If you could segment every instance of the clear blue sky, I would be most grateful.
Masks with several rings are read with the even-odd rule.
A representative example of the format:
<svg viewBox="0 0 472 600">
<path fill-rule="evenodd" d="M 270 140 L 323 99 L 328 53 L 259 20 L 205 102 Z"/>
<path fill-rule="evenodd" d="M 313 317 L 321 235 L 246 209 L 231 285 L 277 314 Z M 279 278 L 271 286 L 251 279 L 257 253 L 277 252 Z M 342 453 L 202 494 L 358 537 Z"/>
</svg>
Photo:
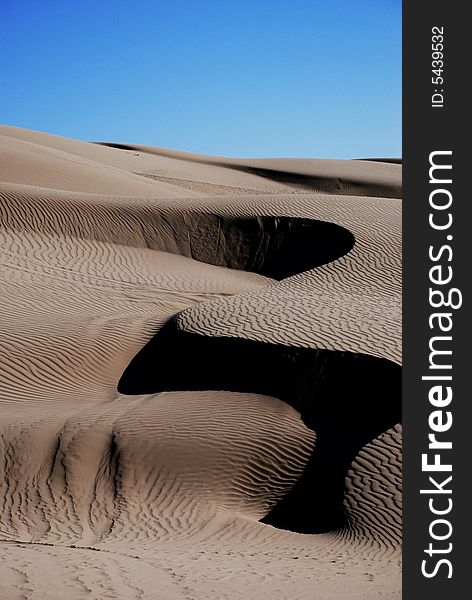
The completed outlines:
<svg viewBox="0 0 472 600">
<path fill-rule="evenodd" d="M 139 143 L 226 156 L 294 156 L 346 158 L 401 155 L 401 0 L 0 0 L 0 35 L 3 55 L 0 67 L 0 122 L 87 140 Z"/>
</svg>

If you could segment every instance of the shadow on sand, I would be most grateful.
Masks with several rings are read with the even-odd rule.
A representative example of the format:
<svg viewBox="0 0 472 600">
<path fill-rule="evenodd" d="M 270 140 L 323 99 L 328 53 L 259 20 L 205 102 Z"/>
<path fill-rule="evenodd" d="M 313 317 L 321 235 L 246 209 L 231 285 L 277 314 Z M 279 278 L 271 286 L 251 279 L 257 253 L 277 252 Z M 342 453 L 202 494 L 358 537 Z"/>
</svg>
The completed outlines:
<svg viewBox="0 0 472 600">
<path fill-rule="evenodd" d="M 344 525 L 343 503 L 344 479 L 352 461 L 364 445 L 401 420 L 401 368 L 391 361 L 356 353 L 297 348 L 236 338 L 204 336 L 179 330 L 176 321 L 172 318 L 133 359 L 121 377 L 118 388 L 122 394 L 143 394 L 167 391 L 220 390 L 263 394 L 281 399 L 299 411 L 305 424 L 318 434 L 315 447 L 303 474 L 293 488 L 270 512 L 262 521 L 275 527 L 303 533 L 317 533 L 330 531 Z"/>
</svg>

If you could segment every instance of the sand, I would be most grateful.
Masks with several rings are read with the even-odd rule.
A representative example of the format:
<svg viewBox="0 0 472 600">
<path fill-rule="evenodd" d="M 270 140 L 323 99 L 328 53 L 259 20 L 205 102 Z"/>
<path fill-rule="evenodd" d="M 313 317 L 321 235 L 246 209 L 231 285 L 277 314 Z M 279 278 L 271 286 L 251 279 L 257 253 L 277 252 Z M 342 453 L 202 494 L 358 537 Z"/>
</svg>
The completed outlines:
<svg viewBox="0 0 472 600">
<path fill-rule="evenodd" d="M 0 348 L 0 599 L 127 599 L 174 600 L 273 599 L 308 600 L 401 598 L 401 476 L 400 375 L 401 353 L 401 165 L 395 162 L 298 159 L 226 159 L 129 144 L 93 144 L 8 126 L 0 127 L 0 232 L 2 274 Z"/>
</svg>

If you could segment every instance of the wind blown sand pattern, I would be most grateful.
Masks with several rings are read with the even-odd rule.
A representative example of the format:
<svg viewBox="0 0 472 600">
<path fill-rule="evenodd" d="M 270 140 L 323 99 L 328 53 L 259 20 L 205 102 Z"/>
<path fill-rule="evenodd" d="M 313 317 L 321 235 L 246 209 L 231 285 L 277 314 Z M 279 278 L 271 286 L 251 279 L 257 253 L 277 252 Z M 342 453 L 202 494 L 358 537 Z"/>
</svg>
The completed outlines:
<svg viewBox="0 0 472 600">
<path fill-rule="evenodd" d="M 227 159 L 126 144 L 94 144 L 6 126 L 0 128 L 0 235 L 2 272 L 0 350 L 0 598 L 46 600 L 104 599 L 195 600 L 278 599 L 305 600 L 400 598 L 401 486 L 400 366 L 401 362 L 401 165 L 394 162 L 299 159 Z"/>
</svg>

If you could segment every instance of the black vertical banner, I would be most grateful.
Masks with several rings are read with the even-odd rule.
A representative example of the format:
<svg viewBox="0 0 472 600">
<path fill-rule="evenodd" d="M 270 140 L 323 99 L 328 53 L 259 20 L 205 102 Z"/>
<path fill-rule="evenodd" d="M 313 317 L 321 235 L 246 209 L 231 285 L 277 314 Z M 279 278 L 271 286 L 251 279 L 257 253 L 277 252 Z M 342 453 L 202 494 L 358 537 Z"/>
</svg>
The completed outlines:
<svg viewBox="0 0 472 600">
<path fill-rule="evenodd" d="M 403 597 L 408 600 L 445 598 L 449 600 L 464 598 L 469 586 L 470 568 L 472 453 L 472 354 L 469 348 L 469 339 L 472 334 L 470 319 L 472 236 L 471 197 L 468 178 L 472 177 L 471 124 L 470 77 L 472 52 L 468 4 L 456 1 L 442 2 L 434 0 L 427 2 L 403 2 L 403 54 L 404 92 L 403 109 L 404 209 L 404 382 L 403 395 L 404 429 L 404 568 Z"/>
</svg>

